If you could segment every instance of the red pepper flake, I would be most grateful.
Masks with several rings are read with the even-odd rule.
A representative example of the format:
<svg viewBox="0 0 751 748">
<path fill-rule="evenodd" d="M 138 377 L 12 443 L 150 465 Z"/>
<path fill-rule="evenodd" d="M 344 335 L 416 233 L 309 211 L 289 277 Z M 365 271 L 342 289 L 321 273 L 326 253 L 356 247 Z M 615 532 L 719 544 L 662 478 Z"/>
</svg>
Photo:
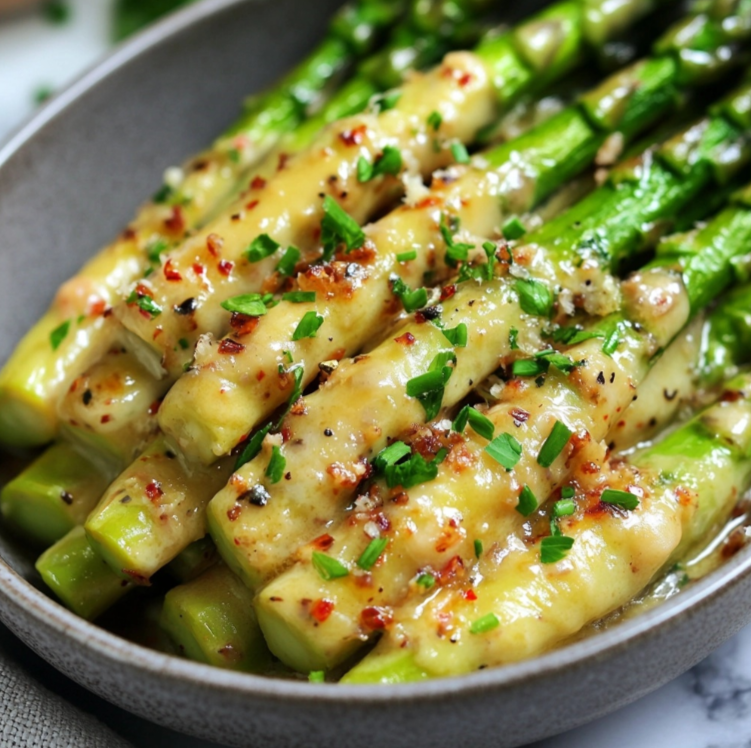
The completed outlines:
<svg viewBox="0 0 751 748">
<path fill-rule="evenodd" d="M 197 262 L 193 263 L 192 268 L 195 274 L 201 276 L 204 274 L 205 270 L 204 266 Z"/>
<path fill-rule="evenodd" d="M 102 416 L 100 420 L 101 424 L 105 424 L 110 422 L 112 419 L 111 415 L 106 414 Z"/>
<path fill-rule="evenodd" d="M 286 153 L 280 153 L 278 158 L 277 171 L 281 171 L 285 169 L 288 161 L 290 157 L 290 155 Z"/>
<path fill-rule="evenodd" d="M 162 334 L 163 330 L 162 326 L 158 326 L 155 330 L 152 336 L 152 339 L 155 340 Z"/>
<path fill-rule="evenodd" d="M 332 601 L 324 599 L 319 599 L 313 603 L 310 609 L 310 614 L 317 622 L 322 623 L 326 621 L 333 611 L 335 606 Z"/>
<path fill-rule="evenodd" d="M 283 438 L 283 443 L 289 442 L 292 436 L 292 432 L 291 428 L 286 424 L 281 430 L 282 440 Z"/>
<path fill-rule="evenodd" d="M 468 72 L 463 73 L 458 79 L 459 85 L 463 87 L 469 84 L 473 78 L 472 74 Z"/>
<path fill-rule="evenodd" d="M 442 202 L 440 198 L 433 196 L 428 196 L 419 201 L 415 205 L 415 209 L 421 209 L 438 205 Z"/>
<path fill-rule="evenodd" d="M 168 281 L 182 281 L 182 276 L 174 267 L 172 260 L 168 260 L 165 264 L 163 269 L 165 277 Z"/>
<path fill-rule="evenodd" d="M 207 237 L 206 242 L 209 253 L 214 257 L 218 257 L 223 246 L 224 242 L 222 237 L 215 233 L 210 233 Z"/>
<path fill-rule="evenodd" d="M 220 343 L 218 347 L 218 352 L 221 354 L 238 354 L 245 350 L 245 346 L 229 338 L 225 338 Z"/>
<path fill-rule="evenodd" d="M 157 414 L 161 405 L 161 400 L 156 400 L 149 406 L 148 410 L 148 414 L 153 416 Z"/>
<path fill-rule="evenodd" d="M 514 422 L 514 425 L 518 427 L 529 419 L 530 413 L 518 407 L 513 407 L 509 412 Z"/>
<path fill-rule="evenodd" d="M 456 576 L 464 573 L 464 565 L 462 559 L 458 554 L 450 559 L 439 573 L 438 576 L 441 583 L 444 583 Z"/>
<path fill-rule="evenodd" d="M 257 373 L 256 377 L 257 381 L 261 381 L 265 378 L 266 374 L 265 371 L 261 370 Z"/>
<path fill-rule="evenodd" d="M 722 402 L 736 402 L 744 397 L 744 393 L 736 390 L 728 390 L 722 393 L 721 399 Z"/>
<path fill-rule="evenodd" d="M 256 200 L 249 201 L 245 206 L 248 211 L 252 210 L 259 204 L 259 200 L 255 199 Z"/>
<path fill-rule="evenodd" d="M 165 226 L 169 231 L 177 234 L 179 233 L 183 233 L 185 229 L 185 222 L 181 206 L 177 205 L 172 207 L 172 211 L 171 216 L 164 221 Z"/>
<path fill-rule="evenodd" d="M 121 572 L 125 575 L 134 583 L 140 586 L 150 586 L 150 582 L 149 578 L 141 573 L 134 570 L 122 569 Z"/>
<path fill-rule="evenodd" d="M 394 339 L 396 343 L 409 346 L 413 345 L 417 341 L 413 334 L 409 332 L 405 332 L 404 334 Z"/>
<path fill-rule="evenodd" d="M 136 231 L 131 227 L 126 227 L 123 231 L 121 235 L 124 240 L 132 240 L 136 238 Z"/>
<path fill-rule="evenodd" d="M 236 521 L 242 510 L 240 505 L 237 504 L 227 511 L 227 515 L 228 519 L 232 522 Z"/>
<path fill-rule="evenodd" d="M 315 548 L 320 551 L 326 551 L 330 549 L 334 542 L 334 538 L 329 534 L 323 534 L 312 540 L 310 544 Z"/>
<path fill-rule="evenodd" d="M 259 323 L 259 317 L 252 317 L 238 313 L 232 313 L 230 321 L 230 325 L 237 336 L 241 336 L 249 334 L 255 330 Z"/>
<path fill-rule="evenodd" d="M 477 601 L 477 596 L 473 589 L 467 589 L 463 594 L 464 599 L 465 599 L 469 601 Z"/>
<path fill-rule="evenodd" d="M 148 498 L 153 502 L 154 502 L 161 498 L 164 494 L 160 481 L 152 480 L 145 488 L 145 492 Z"/>
<path fill-rule="evenodd" d="M 362 142 L 367 129 L 366 125 L 362 124 L 357 127 L 350 130 L 347 130 L 339 134 L 339 137 L 345 145 L 350 146 L 360 145 Z"/>
<path fill-rule="evenodd" d="M 218 264 L 217 268 L 220 274 L 228 278 L 234 267 L 234 263 L 230 261 L 226 260 L 221 260 Z"/>
<path fill-rule="evenodd" d="M 374 606 L 363 608 L 360 616 L 362 625 L 369 630 L 382 630 L 392 623 L 393 618 L 390 612 L 384 608 Z"/>
<path fill-rule="evenodd" d="M 258 175 L 253 178 L 250 184 L 250 189 L 261 189 L 265 187 L 267 183 L 265 179 Z"/>
<path fill-rule="evenodd" d="M 107 307 L 106 303 L 103 299 L 95 297 L 89 301 L 87 312 L 88 315 L 95 316 L 102 314 L 106 311 Z"/>
<path fill-rule="evenodd" d="M 455 284 L 451 284 L 446 286 L 441 289 L 440 300 L 443 301 L 447 300 L 451 298 L 455 295 L 457 289 Z"/>
</svg>

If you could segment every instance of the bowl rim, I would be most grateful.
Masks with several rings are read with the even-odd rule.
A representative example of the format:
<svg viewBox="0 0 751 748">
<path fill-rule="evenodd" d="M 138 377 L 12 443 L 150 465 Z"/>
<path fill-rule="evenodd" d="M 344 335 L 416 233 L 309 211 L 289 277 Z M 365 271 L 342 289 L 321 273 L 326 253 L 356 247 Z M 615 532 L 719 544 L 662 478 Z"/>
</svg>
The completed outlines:
<svg viewBox="0 0 751 748">
<path fill-rule="evenodd" d="M 175 679 L 199 687 L 288 702 L 291 697 L 316 704 L 335 704 L 343 701 L 359 705 L 383 705 L 396 702 L 413 704 L 453 695 L 510 688 L 575 667 L 585 667 L 589 662 L 616 653 L 664 630 L 679 618 L 729 592 L 751 572 L 751 547 L 746 547 L 720 567 L 676 596 L 637 616 L 580 640 L 531 659 L 463 675 L 389 686 L 364 684 L 315 683 L 236 672 L 186 660 L 137 645 L 75 615 L 25 579 L 0 556 L 0 604 L 5 598 L 21 608 L 40 624 L 51 626 L 69 636 L 80 646 L 107 660 L 161 678 Z M 96 86 L 141 54 L 218 13 L 259 0 L 203 0 L 186 7 L 127 39 L 87 69 L 33 113 L 0 144 L 0 170 L 36 135 Z"/>
</svg>

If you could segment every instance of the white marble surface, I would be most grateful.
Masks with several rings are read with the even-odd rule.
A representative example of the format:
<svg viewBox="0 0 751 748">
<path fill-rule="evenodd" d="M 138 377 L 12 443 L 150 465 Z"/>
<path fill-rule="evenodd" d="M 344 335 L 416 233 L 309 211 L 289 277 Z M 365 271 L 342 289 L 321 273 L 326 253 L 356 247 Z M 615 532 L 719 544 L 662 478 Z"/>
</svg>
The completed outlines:
<svg viewBox="0 0 751 748">
<path fill-rule="evenodd" d="M 751 748 L 751 627 L 745 630 L 692 670 L 649 696 L 614 714 L 563 735 L 540 742 L 536 748 L 666 748 Z M 71 0 L 71 22 L 62 26 L 53 26 L 37 13 L 0 22 L 0 141 L 34 109 L 34 92 L 44 85 L 59 89 L 108 49 L 111 0 Z M 87 709 L 101 709 L 101 717 L 139 746 L 179 746 L 183 748 L 208 748 L 208 743 L 188 739 L 125 716 L 111 707 L 91 701 L 82 691 L 68 688 L 45 669 L 34 664 L 33 657 L 29 654 L 28 664 L 41 679 L 54 681 L 53 688 L 73 695 L 73 700 L 87 701 Z"/>
</svg>

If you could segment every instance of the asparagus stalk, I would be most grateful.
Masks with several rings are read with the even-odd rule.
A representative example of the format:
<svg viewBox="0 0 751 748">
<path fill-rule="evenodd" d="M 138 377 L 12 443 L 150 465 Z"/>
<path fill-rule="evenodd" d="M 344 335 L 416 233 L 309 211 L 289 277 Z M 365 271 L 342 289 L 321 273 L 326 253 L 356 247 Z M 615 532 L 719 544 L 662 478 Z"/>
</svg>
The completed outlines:
<svg viewBox="0 0 751 748">
<path fill-rule="evenodd" d="M 400 15 L 404 3 L 393 0 L 364 0 L 344 7 L 331 23 L 328 34 L 310 55 L 276 87 L 250 100 L 240 118 L 207 150 L 188 162 L 182 170 L 168 170 L 164 186 L 140 211 L 124 233 L 85 266 L 80 273 L 61 288 L 49 311 L 26 335 L 0 374 L 0 442 L 15 446 L 36 446 L 51 440 L 57 432 L 56 402 L 77 372 L 98 359 L 110 344 L 113 324 L 103 313 L 116 302 L 123 290 L 147 268 L 150 258 L 157 266 L 160 253 L 184 238 L 185 232 L 199 227 L 232 190 L 242 174 L 272 148 L 281 135 L 297 126 L 331 80 L 348 62 L 372 49 L 382 33 Z"/>
<path fill-rule="evenodd" d="M 226 566 L 220 564 L 208 570 L 193 580 L 170 590 L 165 597 L 160 624 L 173 640 L 181 653 L 190 659 L 228 669 L 246 672 L 265 672 L 271 663 L 271 658 L 257 622 L 252 604 L 252 594 Z"/>
<path fill-rule="evenodd" d="M 183 584 L 191 581 L 215 565 L 219 558 L 215 545 L 209 536 L 205 537 L 195 541 L 178 554 L 167 566 L 169 573 Z"/>
<path fill-rule="evenodd" d="M 507 540 L 509 552 L 501 565 L 489 560 L 478 565 L 478 572 L 486 574 L 470 596 L 460 594 L 470 584 L 466 579 L 439 590 L 422 604 L 419 618 L 411 605 L 399 613 L 391 634 L 342 680 L 349 682 L 399 682 L 421 677 L 455 674 L 533 656 L 565 640 L 587 623 L 605 615 L 631 600 L 670 559 L 679 557 L 710 528 L 722 523 L 751 479 L 751 379 L 746 375 L 728 384 L 727 397 L 627 465 L 603 470 L 598 476 L 576 476 L 573 514 L 557 521 L 559 532 L 574 543 L 563 561 L 539 563 L 544 540 L 532 535 L 536 525 L 538 533 L 547 517 L 530 521 L 527 531 Z M 615 497 L 625 503 L 607 503 Z M 443 628 L 436 617 L 441 612 Z"/>
<path fill-rule="evenodd" d="M 475 287 L 472 282 L 449 292 L 441 319 L 445 330 L 465 326 L 466 340 L 448 339 L 438 327 L 424 323 L 425 314 L 399 328 L 389 340 L 359 359 L 342 362 L 319 391 L 299 401 L 282 423 L 279 436 L 266 440 L 263 453 L 237 471 L 231 482 L 208 506 L 211 533 L 226 562 L 252 586 L 258 585 L 283 563 L 289 548 L 310 540 L 310 527 L 334 519 L 369 469 L 366 461 L 412 425 L 433 419 L 441 410 L 455 404 L 511 354 L 515 343 L 527 350 L 542 350 L 541 321 L 553 312 L 552 286 L 577 295 L 585 306 L 602 315 L 617 308 L 617 288 L 607 272 L 622 259 L 654 241 L 653 227 L 670 219 L 700 188 L 712 182 L 710 163 L 696 158 L 690 177 L 663 168 L 657 159 L 663 150 L 673 155 L 680 137 L 659 149 L 648 170 L 633 165 L 614 171 L 612 181 L 528 237 L 525 245 L 512 250 L 515 267 L 521 263 L 547 282 L 503 278 Z M 733 129 L 722 114 L 716 114 L 701 132 Z M 737 152 L 738 131 L 728 132 L 728 149 Z M 565 319 L 565 294 L 559 297 L 558 317 Z M 590 288 L 611 289 L 611 297 L 591 293 Z M 284 480 L 274 481 L 275 469 L 282 464 Z M 696 126 L 683 134 L 693 141 Z M 524 296 L 533 288 L 537 301 Z"/>
<path fill-rule="evenodd" d="M 594 160 L 607 138 L 618 132 L 621 146 L 663 116 L 677 100 L 680 82 L 688 82 L 696 71 L 683 66 L 674 28 L 657 47 L 661 54 L 617 73 L 572 106 L 516 140 L 484 154 L 455 181 L 438 187 L 422 200 L 394 212 L 364 229 L 368 254 L 358 259 L 342 257 L 298 275 L 295 287 L 309 300 L 302 304 L 283 300 L 250 324 L 244 324 L 218 344 L 204 340 L 188 374 L 182 377 L 168 394 L 160 414 L 160 427 L 175 438 L 187 454 L 208 463 L 233 449 L 252 427 L 258 425 L 289 397 L 294 383 L 288 376 L 283 382 L 276 373 L 290 353 L 303 370 L 302 387 L 306 386 L 318 375 L 317 363 L 354 354 L 381 329 L 388 329 L 396 312 L 390 301 L 394 275 L 410 288 L 419 284 L 428 272 L 433 283 L 444 281 L 453 271 L 441 227 L 449 218 L 462 226 L 466 237 L 499 236 L 506 219 L 529 211 Z M 699 15 L 693 35 L 681 37 L 682 45 L 709 53 L 713 44 L 725 44 L 711 33 L 720 23 L 706 15 Z M 295 341 L 295 330 L 305 314 L 323 321 L 320 334 Z M 728 65 L 715 66 L 716 73 Z M 707 79 L 706 69 L 698 78 Z"/>
<path fill-rule="evenodd" d="M 497 117 L 498 101 L 506 108 L 522 95 L 557 80 L 581 61 L 587 46 L 582 3 L 564 2 L 546 9 L 525 24 L 481 44 L 474 53 L 451 53 L 435 71 L 408 80 L 392 110 L 347 119 L 326 131 L 305 153 L 299 155 L 266 184 L 169 255 L 168 273 L 156 273 L 137 287 L 130 303 L 119 307 L 116 313 L 125 326 L 144 342 L 144 356 L 150 352 L 155 371 L 162 365 L 171 374 L 179 373 L 191 354 L 180 349 L 177 342 L 183 338 L 193 345 L 202 333 L 221 335 L 228 331 L 228 320 L 220 305 L 232 293 L 255 293 L 275 270 L 282 252 L 294 245 L 307 263 L 321 256 L 318 228 L 324 215 L 331 230 L 323 236 L 324 251 L 333 251 L 344 229 L 336 219 L 340 207 L 359 223 L 394 200 L 402 192 L 397 177 L 405 173 L 426 175 L 454 160 L 457 144 L 471 142 L 478 129 Z M 362 182 L 361 160 L 367 168 L 378 160 L 387 174 Z M 431 121 L 441 118 L 441 134 L 447 147 L 434 149 Z M 351 225 L 346 239 L 350 249 L 363 241 Z M 644 8 L 629 5 L 631 20 Z"/>
</svg>

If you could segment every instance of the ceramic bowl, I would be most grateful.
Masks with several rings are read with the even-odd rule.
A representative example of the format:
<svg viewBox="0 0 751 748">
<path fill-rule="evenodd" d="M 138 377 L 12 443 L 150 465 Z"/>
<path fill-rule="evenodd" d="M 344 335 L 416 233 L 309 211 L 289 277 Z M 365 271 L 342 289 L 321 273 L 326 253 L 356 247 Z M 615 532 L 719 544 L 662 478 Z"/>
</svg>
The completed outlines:
<svg viewBox="0 0 751 748">
<path fill-rule="evenodd" d="M 39 654 L 70 677 L 117 705 L 171 728 L 234 746 L 324 748 L 371 745 L 393 748 L 451 748 L 519 745 L 581 724 L 640 697 L 692 666 L 751 619 L 751 549 L 743 550 L 723 568 L 660 607 L 591 638 L 527 662 L 463 677 L 395 687 L 345 686 L 283 681 L 223 671 L 157 653 L 124 641 L 72 615 L 44 594 L 28 554 L 0 533 L 0 619 Z M 122 47 L 45 107 L 0 150 L 0 362 L 44 309 L 57 286 L 129 219 L 135 206 L 160 183 L 161 169 L 195 151 L 232 119 L 241 96 L 268 82 L 313 44 L 338 0 L 209 0 L 192 7 Z"/>
</svg>

